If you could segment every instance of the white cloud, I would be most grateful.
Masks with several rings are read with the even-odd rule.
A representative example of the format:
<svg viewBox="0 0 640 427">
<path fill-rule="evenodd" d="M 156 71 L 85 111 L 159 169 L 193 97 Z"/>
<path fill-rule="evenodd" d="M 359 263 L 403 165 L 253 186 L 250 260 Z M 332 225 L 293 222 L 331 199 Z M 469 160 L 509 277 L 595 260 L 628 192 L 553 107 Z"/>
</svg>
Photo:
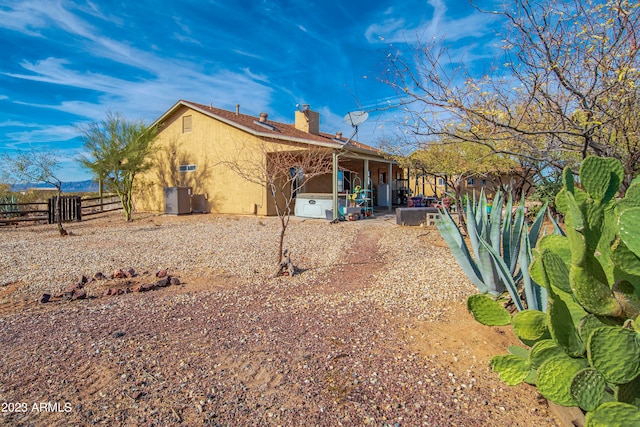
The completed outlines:
<svg viewBox="0 0 640 427">
<path fill-rule="evenodd" d="M 410 42 L 420 40 L 427 40 L 435 38 L 452 42 L 471 37 L 480 37 L 487 34 L 494 19 L 491 15 L 481 13 L 470 7 L 471 13 L 461 18 L 450 18 L 447 14 L 448 8 L 442 0 L 429 0 L 428 4 L 433 8 L 433 12 L 429 20 L 418 25 L 409 26 L 403 18 L 393 18 L 394 13 L 401 13 L 396 10 L 387 10 L 384 15 L 383 22 L 371 24 L 366 30 L 364 35 L 369 43 L 378 43 L 382 41 L 389 43 Z"/>
</svg>

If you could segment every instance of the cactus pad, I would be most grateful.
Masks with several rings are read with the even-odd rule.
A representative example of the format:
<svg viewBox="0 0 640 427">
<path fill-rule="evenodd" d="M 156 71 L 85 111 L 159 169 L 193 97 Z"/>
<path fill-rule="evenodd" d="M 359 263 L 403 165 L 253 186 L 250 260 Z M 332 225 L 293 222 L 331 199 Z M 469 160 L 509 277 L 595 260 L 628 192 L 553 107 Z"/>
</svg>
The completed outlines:
<svg viewBox="0 0 640 427">
<path fill-rule="evenodd" d="M 585 427 L 623 427 L 636 426 L 640 425 L 640 413 L 637 407 L 626 403 L 616 402 L 604 402 L 595 410 L 587 413 L 585 421 L 586 421 Z"/>
<path fill-rule="evenodd" d="M 568 266 L 559 255 L 549 249 L 543 249 L 541 254 L 542 262 L 546 275 L 547 281 L 549 284 L 565 292 L 572 292 L 569 281 L 569 268 Z"/>
<path fill-rule="evenodd" d="M 640 258 L 629 249 L 620 237 L 616 237 L 611 246 L 611 256 L 614 264 L 622 271 L 631 275 L 640 276 Z"/>
<path fill-rule="evenodd" d="M 494 371 L 498 373 L 501 380 L 512 386 L 522 383 L 529 375 L 530 371 L 530 364 L 528 360 L 520 356 L 511 354 L 501 355 L 495 356 L 491 359 L 490 364 Z"/>
<path fill-rule="evenodd" d="M 503 326 L 511 323 L 511 315 L 502 305 L 494 300 L 490 297 L 484 294 L 471 295 L 467 300 L 467 306 L 477 322 L 489 326 Z"/>
<path fill-rule="evenodd" d="M 570 271 L 570 282 L 573 293 L 576 298 L 586 310 L 594 314 L 606 316 L 619 317 L 622 313 L 622 308 L 615 298 L 608 284 L 604 283 L 599 280 L 587 269 L 576 265 L 572 265 Z"/>
<path fill-rule="evenodd" d="M 560 347 L 562 347 L 567 354 L 577 357 L 582 355 L 585 349 L 582 341 L 579 336 L 574 320 L 566 303 L 556 293 L 550 293 L 548 313 L 549 324 L 548 322 L 549 331 L 552 337 Z"/>
<path fill-rule="evenodd" d="M 532 344 L 548 335 L 547 322 L 547 317 L 545 313 L 535 310 L 526 310 L 516 313 L 512 320 L 512 325 L 516 336 L 526 344 L 530 343 Z"/>
<path fill-rule="evenodd" d="M 573 379 L 570 388 L 571 394 L 578 404 L 580 408 L 586 411 L 593 411 L 600 405 L 605 393 L 606 382 L 603 376 L 596 370 L 592 368 L 585 368 L 577 373 Z"/>
<path fill-rule="evenodd" d="M 571 394 L 570 388 L 573 378 L 578 372 L 587 367 L 587 363 L 585 359 L 581 358 L 576 359 L 563 354 L 554 356 L 548 359 L 542 364 L 538 370 L 537 386 L 540 393 L 546 398 L 562 406 L 576 406 L 577 403 Z"/>
<path fill-rule="evenodd" d="M 605 202 L 609 200 L 615 196 L 623 178 L 624 171 L 620 162 L 613 158 L 608 158 L 592 156 L 584 159 L 581 164 L 580 169 L 580 178 L 585 189 L 593 199 Z"/>
<path fill-rule="evenodd" d="M 593 331 L 597 328 L 605 326 L 615 326 L 616 323 L 605 317 L 599 317 L 593 314 L 589 314 L 581 319 L 578 326 L 579 333 L 582 340 L 586 343 L 589 337 Z"/>
<path fill-rule="evenodd" d="M 615 391 L 615 397 L 617 401 L 631 404 L 637 407 L 640 407 L 640 375 L 632 381 L 628 383 L 619 385 Z"/>
<path fill-rule="evenodd" d="M 631 381 L 640 374 L 640 335 L 634 330 L 613 326 L 603 326 L 594 330 L 589 337 L 587 344 L 587 354 L 589 362 L 592 366 L 602 373 L 608 383 L 617 384 L 624 384 Z"/>
<path fill-rule="evenodd" d="M 620 215 L 618 221 L 620 237 L 630 251 L 631 250 L 636 256 L 640 257 L 640 207 L 634 207 L 623 211 Z"/>
<path fill-rule="evenodd" d="M 640 207 L 640 181 L 638 181 L 629 186 L 625 194 L 625 197 L 617 202 L 618 208 L 622 211 L 629 208 L 636 207 Z"/>
<path fill-rule="evenodd" d="M 620 280 L 619 282 L 615 283 L 612 290 L 618 302 L 622 306 L 626 318 L 635 319 L 640 313 L 640 298 L 637 294 L 633 285 L 625 280 Z"/>
<path fill-rule="evenodd" d="M 554 356 L 559 355 L 564 355 L 566 354 L 563 349 L 556 344 L 554 340 L 550 339 L 547 339 L 536 342 L 531 349 L 529 356 L 529 358 L 532 368 L 536 369 L 540 367 L 546 360 Z"/>
</svg>

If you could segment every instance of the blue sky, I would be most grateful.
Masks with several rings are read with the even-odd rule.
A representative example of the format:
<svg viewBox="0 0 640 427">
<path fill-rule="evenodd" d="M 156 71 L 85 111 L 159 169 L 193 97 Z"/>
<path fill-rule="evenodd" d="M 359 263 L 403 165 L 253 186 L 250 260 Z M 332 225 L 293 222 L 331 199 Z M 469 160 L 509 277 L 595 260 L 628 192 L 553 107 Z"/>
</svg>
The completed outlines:
<svg viewBox="0 0 640 427">
<path fill-rule="evenodd" d="M 494 25 L 488 16 L 478 12 L 465 0 L 354 0 L 292 1 L 288 0 L 178 1 L 153 0 L 136 2 L 44 0 L 12 1 L 0 0 L 0 153 L 44 147 L 55 149 L 60 156 L 62 181 L 88 180 L 90 174 L 73 161 L 82 150 L 77 126 L 105 118 L 107 110 L 123 113 L 126 117 L 151 123 L 181 98 L 233 111 L 238 103 L 243 113 L 256 115 L 265 110 L 273 120 L 291 123 L 296 105 L 306 103 L 321 114 L 321 131 L 351 133 L 351 128 L 342 121 L 347 111 L 372 110 L 370 120 L 360 127 L 358 140 L 374 145 L 389 131 L 389 120 L 393 112 L 374 112 L 395 97 L 390 88 L 380 82 L 382 63 L 391 47 L 405 49 L 418 39 L 441 38 L 470 62 L 481 62 L 495 57 Z"/>
</svg>

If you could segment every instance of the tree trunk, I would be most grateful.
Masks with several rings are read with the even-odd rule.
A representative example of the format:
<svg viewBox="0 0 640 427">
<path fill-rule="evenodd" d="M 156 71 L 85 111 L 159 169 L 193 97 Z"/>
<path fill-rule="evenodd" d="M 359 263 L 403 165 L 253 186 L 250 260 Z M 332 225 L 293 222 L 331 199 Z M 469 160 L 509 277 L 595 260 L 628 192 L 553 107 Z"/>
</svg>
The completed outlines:
<svg viewBox="0 0 640 427">
<path fill-rule="evenodd" d="M 56 205 L 55 209 L 57 220 L 57 227 L 59 232 L 61 236 L 67 236 L 68 234 L 66 230 L 64 228 L 62 224 L 61 207 L 61 190 L 59 187 L 58 190 L 56 197 Z"/>
</svg>

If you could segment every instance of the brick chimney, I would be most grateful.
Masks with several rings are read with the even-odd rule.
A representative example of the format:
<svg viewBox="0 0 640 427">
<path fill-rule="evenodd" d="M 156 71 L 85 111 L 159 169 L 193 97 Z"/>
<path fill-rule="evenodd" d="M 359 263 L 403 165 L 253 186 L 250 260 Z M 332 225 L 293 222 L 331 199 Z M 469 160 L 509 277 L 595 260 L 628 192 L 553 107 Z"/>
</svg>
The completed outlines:
<svg viewBox="0 0 640 427">
<path fill-rule="evenodd" d="M 304 104 L 302 107 L 302 111 L 295 111 L 295 128 L 302 131 L 313 134 L 318 135 L 320 131 L 319 128 L 319 113 L 314 111 L 310 110 L 308 104 Z"/>
</svg>

